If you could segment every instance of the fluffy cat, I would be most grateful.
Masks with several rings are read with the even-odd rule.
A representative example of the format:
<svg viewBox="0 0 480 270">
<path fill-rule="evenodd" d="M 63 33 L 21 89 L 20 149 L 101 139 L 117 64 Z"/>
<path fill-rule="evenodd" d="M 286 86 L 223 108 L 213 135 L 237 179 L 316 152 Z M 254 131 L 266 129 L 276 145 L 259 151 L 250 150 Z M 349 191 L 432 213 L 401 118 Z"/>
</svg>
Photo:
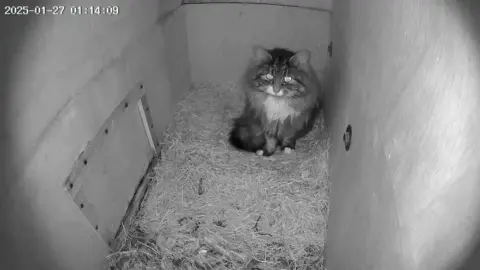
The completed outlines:
<svg viewBox="0 0 480 270">
<path fill-rule="evenodd" d="M 295 148 L 297 140 L 307 134 L 312 128 L 316 116 L 320 108 L 321 94 L 320 83 L 310 63 L 310 52 L 306 50 L 295 52 L 282 48 L 266 49 L 256 45 L 253 49 L 254 55 L 242 79 L 242 86 L 246 94 L 246 101 L 242 115 L 234 120 L 234 126 L 230 134 L 230 143 L 237 148 L 258 153 L 256 155 L 271 156 L 279 145 L 283 153 L 291 153 Z"/>
</svg>

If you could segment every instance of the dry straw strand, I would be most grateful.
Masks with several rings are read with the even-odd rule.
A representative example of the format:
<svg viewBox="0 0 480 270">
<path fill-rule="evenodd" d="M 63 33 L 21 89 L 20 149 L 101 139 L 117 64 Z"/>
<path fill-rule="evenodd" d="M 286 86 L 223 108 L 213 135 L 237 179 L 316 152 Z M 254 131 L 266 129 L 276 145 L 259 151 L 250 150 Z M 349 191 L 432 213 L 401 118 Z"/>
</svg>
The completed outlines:
<svg viewBox="0 0 480 270">
<path fill-rule="evenodd" d="M 327 155 L 329 144 L 321 117 L 313 131 L 299 141 L 296 152 L 290 155 L 279 153 L 269 158 L 263 158 L 233 149 L 226 142 L 233 118 L 241 112 L 243 105 L 243 94 L 233 83 L 225 84 L 204 84 L 193 87 L 181 101 L 171 123 L 165 131 L 161 155 L 162 159 L 154 169 L 152 185 L 136 219 L 134 228 L 125 228 L 129 233 L 120 250 L 109 256 L 113 266 L 120 269 L 322 269 L 324 244 L 329 204 Z M 134 236 L 135 232 L 141 232 L 142 237 Z"/>
</svg>

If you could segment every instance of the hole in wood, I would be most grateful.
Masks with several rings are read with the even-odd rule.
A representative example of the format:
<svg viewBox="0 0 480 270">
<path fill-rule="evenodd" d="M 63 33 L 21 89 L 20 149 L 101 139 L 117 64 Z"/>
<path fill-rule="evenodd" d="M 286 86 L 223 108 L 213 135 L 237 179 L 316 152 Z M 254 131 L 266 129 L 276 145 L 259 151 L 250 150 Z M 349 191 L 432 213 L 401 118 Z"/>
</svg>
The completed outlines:
<svg viewBox="0 0 480 270">
<path fill-rule="evenodd" d="M 107 129 L 105 129 L 104 132 L 106 134 L 108 134 L 109 130 Z"/>
<path fill-rule="evenodd" d="M 143 84 L 140 84 L 140 89 L 143 89 Z"/>
<path fill-rule="evenodd" d="M 96 225 L 95 228 L 95 230 L 98 230 L 98 225 Z"/>
<path fill-rule="evenodd" d="M 151 123 L 150 128 L 153 128 L 153 124 L 152 125 Z"/>
<path fill-rule="evenodd" d="M 333 44 L 331 41 L 328 46 L 328 53 L 331 58 L 333 54 Z"/>
<path fill-rule="evenodd" d="M 351 146 L 352 134 L 352 129 L 351 125 L 348 125 L 345 132 L 343 136 L 343 139 L 345 146 L 346 151 L 350 151 L 349 150 Z"/>
<path fill-rule="evenodd" d="M 108 246 L 110 247 L 111 246 L 111 242 L 109 240 L 108 242 Z"/>
<path fill-rule="evenodd" d="M 149 107 L 145 107 L 145 111 L 148 112 L 149 111 Z"/>
<path fill-rule="evenodd" d="M 74 188 L 73 187 L 73 183 L 70 183 L 69 186 L 70 189 Z"/>
<path fill-rule="evenodd" d="M 127 108 L 129 104 L 127 103 L 129 102 L 125 102 L 124 107 Z"/>
<path fill-rule="evenodd" d="M 82 204 L 84 203 L 80 204 L 80 208 L 83 209 L 84 208 L 84 204 Z"/>
<path fill-rule="evenodd" d="M 83 161 L 84 165 L 87 165 L 88 163 L 87 159 L 84 159 Z"/>
</svg>

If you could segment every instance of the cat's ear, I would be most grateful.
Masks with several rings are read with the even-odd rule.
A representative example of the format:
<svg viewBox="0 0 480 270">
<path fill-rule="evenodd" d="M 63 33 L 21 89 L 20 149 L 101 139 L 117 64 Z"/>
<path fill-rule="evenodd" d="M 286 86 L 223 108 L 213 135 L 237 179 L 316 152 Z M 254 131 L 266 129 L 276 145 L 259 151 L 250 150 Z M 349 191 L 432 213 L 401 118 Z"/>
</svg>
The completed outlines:
<svg viewBox="0 0 480 270">
<path fill-rule="evenodd" d="M 298 51 L 295 55 L 290 58 L 289 60 L 291 64 L 296 65 L 308 64 L 310 60 L 310 55 L 311 57 L 310 51 L 305 49 L 305 50 Z"/>
<path fill-rule="evenodd" d="M 256 44 L 253 48 L 254 59 L 258 61 L 268 61 L 272 59 L 272 57 L 266 49 L 261 46 L 257 45 Z"/>
</svg>

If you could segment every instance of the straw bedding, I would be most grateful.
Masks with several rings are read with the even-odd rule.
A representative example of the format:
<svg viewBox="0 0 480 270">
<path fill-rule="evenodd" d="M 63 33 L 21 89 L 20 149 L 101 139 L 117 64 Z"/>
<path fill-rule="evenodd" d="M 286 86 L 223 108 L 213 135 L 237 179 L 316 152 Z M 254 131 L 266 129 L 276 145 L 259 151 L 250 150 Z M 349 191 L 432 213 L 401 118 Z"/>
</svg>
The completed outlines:
<svg viewBox="0 0 480 270">
<path fill-rule="evenodd" d="M 252 153 L 241 152 L 233 148 L 226 142 L 233 118 L 241 113 L 243 102 L 243 93 L 232 84 L 204 84 L 193 87 L 179 104 L 174 119 L 165 132 L 160 162 L 154 168 L 152 184 L 134 224 L 131 228 L 123 228 L 128 236 L 119 251 L 108 256 L 115 269 L 317 269 L 323 269 L 323 251 L 329 205 L 327 158 L 328 139 L 321 116 L 312 132 L 298 142 L 296 151 L 289 155 L 278 152 L 270 158 L 259 157 Z"/>
</svg>

